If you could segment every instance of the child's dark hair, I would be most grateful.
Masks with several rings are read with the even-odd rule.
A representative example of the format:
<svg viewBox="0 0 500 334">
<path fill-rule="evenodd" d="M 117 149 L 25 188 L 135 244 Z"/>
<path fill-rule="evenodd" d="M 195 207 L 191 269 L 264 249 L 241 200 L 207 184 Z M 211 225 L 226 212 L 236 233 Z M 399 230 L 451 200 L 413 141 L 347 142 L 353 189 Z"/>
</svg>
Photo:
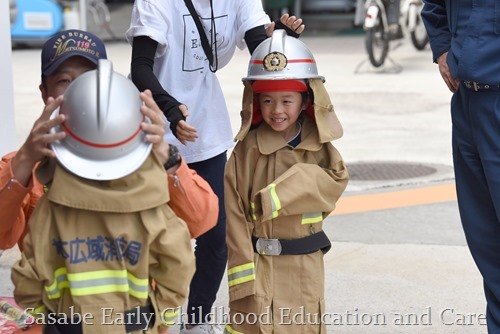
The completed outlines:
<svg viewBox="0 0 500 334">
<path fill-rule="evenodd" d="M 308 96 L 310 99 L 310 104 L 313 105 L 314 103 L 314 93 L 310 86 L 307 83 L 307 92 L 302 92 L 303 99 L 307 99 Z M 305 93 L 305 97 L 304 95 Z"/>
<path fill-rule="evenodd" d="M 307 92 L 301 92 L 301 96 L 302 100 L 303 103 L 307 101 L 308 97 L 311 96 L 312 92 L 313 91 L 309 91 L 310 89 L 309 87 Z"/>
</svg>

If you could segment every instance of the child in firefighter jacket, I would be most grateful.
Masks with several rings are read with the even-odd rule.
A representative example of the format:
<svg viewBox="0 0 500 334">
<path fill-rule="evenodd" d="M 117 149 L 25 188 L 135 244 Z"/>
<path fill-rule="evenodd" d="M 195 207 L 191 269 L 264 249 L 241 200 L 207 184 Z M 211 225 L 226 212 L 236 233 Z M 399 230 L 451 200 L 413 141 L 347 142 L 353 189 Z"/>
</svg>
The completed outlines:
<svg viewBox="0 0 500 334">
<path fill-rule="evenodd" d="M 168 189 L 162 181 L 165 173 L 163 167 L 152 153 L 138 171 L 121 179 L 106 181 L 89 180 L 77 177 L 58 165 L 48 192 L 42 198 L 29 222 L 30 230 L 24 241 L 24 249 L 21 260 L 13 266 L 12 278 L 15 285 L 14 297 L 21 307 L 30 309 L 37 316 L 42 317 L 41 323 L 47 323 L 51 314 L 62 318 L 71 313 L 80 315 L 91 314 L 89 318 L 76 324 L 82 327 L 83 333 L 123 333 L 133 327 L 126 319 L 120 320 L 123 315 L 135 314 L 139 307 L 147 313 L 150 306 L 154 316 L 131 320 L 141 328 L 147 328 L 155 318 L 155 327 L 161 324 L 168 326 L 176 321 L 178 309 L 186 298 L 190 281 L 194 272 L 194 258 L 186 225 L 173 212 L 168 205 Z M 58 329 L 63 333 L 74 333 L 70 325 Z M 155 290 L 151 289 L 151 279 L 156 282 Z"/>
<path fill-rule="evenodd" d="M 336 117 L 322 77 L 318 76 L 313 56 L 303 43 L 278 30 L 255 50 L 250 61 L 248 77 L 244 79 L 244 91 L 241 129 L 236 137 L 237 143 L 226 166 L 225 177 L 225 201 L 227 218 L 228 274 L 230 313 L 226 329 L 229 333 L 257 334 L 326 333 L 326 327 L 314 318 L 320 319 L 324 309 L 324 273 L 323 254 L 332 246 L 322 229 L 323 220 L 331 213 L 348 182 L 348 173 L 339 152 L 329 142 L 341 136 L 342 129 Z M 291 315 L 301 312 L 312 315 L 311 323 L 294 324 Z"/>
<path fill-rule="evenodd" d="M 178 218 L 168 204 L 169 192 L 165 179 L 165 167 L 144 137 L 146 133 L 140 130 L 145 119 L 140 112 L 142 105 L 137 89 L 128 79 L 112 71 L 111 64 L 99 59 L 98 69 L 82 74 L 69 85 L 64 94 L 64 101 L 57 112 L 65 116 L 65 138 L 52 144 L 57 159 L 48 159 L 38 166 L 35 176 L 49 188 L 37 205 L 28 223 L 29 231 L 24 240 L 22 258 L 12 269 L 12 279 L 15 285 L 14 296 L 17 303 L 34 314 L 50 333 L 68 334 L 141 332 L 149 329 L 151 333 L 166 333 L 169 326 L 176 322 L 179 310 L 185 300 L 195 267 L 189 232 L 185 222 Z"/>
</svg>

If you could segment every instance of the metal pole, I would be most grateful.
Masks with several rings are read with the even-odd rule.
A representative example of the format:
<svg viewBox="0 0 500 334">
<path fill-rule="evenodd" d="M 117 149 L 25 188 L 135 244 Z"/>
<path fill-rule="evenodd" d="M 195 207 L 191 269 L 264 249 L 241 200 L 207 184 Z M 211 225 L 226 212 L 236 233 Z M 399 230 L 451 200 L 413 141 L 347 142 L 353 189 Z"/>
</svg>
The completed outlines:
<svg viewBox="0 0 500 334">
<path fill-rule="evenodd" d="M 79 4 L 80 24 L 80 30 L 87 31 L 87 0 L 79 0 Z"/>
<path fill-rule="evenodd" d="M 0 50 L 0 73 L 3 73 L 0 77 L 0 101 L 2 101 L 2 106 L 0 109 L 0 155 L 3 155 L 15 149 L 16 148 L 14 109 L 12 67 L 12 51 L 11 42 L 9 1 L 0 0 L 0 40 L 3 41 L 3 46 Z"/>
</svg>

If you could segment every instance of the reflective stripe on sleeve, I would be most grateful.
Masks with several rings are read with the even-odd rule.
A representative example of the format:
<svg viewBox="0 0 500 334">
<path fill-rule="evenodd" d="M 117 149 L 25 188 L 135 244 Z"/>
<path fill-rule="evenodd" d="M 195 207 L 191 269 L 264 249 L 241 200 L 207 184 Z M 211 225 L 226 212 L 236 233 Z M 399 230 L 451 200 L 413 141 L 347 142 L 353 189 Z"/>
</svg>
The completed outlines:
<svg viewBox="0 0 500 334">
<path fill-rule="evenodd" d="M 234 329 L 227 324 L 226 325 L 224 329 L 224 334 L 245 334 Z"/>
<path fill-rule="evenodd" d="M 47 312 L 47 309 L 45 305 L 42 304 L 42 305 L 34 309 L 28 309 L 27 312 L 30 315 L 37 318 L 42 318 L 44 314 L 48 313 Z"/>
<path fill-rule="evenodd" d="M 276 184 L 271 184 L 267 186 L 267 188 L 270 192 L 272 211 L 271 216 L 268 218 L 271 219 L 275 218 L 278 216 L 278 212 L 281 208 L 281 204 L 278 196 L 276 192 Z"/>
<path fill-rule="evenodd" d="M 253 280 L 255 280 L 255 272 L 254 263 L 252 262 L 240 266 L 234 267 L 228 270 L 228 281 L 229 287 Z"/>
<path fill-rule="evenodd" d="M 321 222 L 323 221 L 323 216 L 322 212 L 317 212 L 319 213 L 306 213 L 302 214 L 302 219 L 301 223 L 304 224 L 309 224 Z"/>
<path fill-rule="evenodd" d="M 176 322 L 179 311 L 179 308 L 176 308 L 172 311 L 167 311 L 162 313 L 161 320 L 164 325 L 168 327 L 174 325 Z"/>
</svg>

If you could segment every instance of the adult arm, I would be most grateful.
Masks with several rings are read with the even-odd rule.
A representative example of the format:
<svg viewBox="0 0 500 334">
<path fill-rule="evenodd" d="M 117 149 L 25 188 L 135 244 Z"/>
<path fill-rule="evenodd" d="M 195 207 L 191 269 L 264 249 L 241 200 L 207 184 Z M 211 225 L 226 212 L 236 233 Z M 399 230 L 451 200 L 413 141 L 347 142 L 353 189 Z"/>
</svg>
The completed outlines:
<svg viewBox="0 0 500 334">
<path fill-rule="evenodd" d="M 28 137 L 18 152 L 11 153 L 3 157 L 0 165 L 0 249 L 7 249 L 13 247 L 17 242 L 22 249 L 22 240 L 26 232 L 26 223 L 43 192 L 43 187 L 38 183 L 33 175 L 33 168 L 45 157 L 55 157 L 54 153 L 50 148 L 50 144 L 55 141 L 64 138 L 65 132 L 49 133 L 50 129 L 64 122 L 64 114 L 52 119 L 50 117 L 54 110 L 59 107 L 63 100 L 62 96 L 55 99 L 49 96 L 41 115 L 35 122 Z"/>
<path fill-rule="evenodd" d="M 17 242 L 22 249 L 22 241 L 23 237 L 26 233 L 26 223 L 43 193 L 43 186 L 39 184 L 31 172 L 28 184 L 24 185 L 15 178 L 12 166 L 12 160 L 17 152 L 12 152 L 3 157 L 0 163 L 0 249 L 4 250 L 12 248 Z"/>
<path fill-rule="evenodd" d="M 437 58 L 446 52 L 448 52 L 451 46 L 451 39 L 452 35 L 449 28 L 450 27 L 448 18 L 446 5 L 444 0 L 424 0 L 424 6 L 421 13 L 422 18 L 428 34 L 433 55 L 433 61 L 437 63 Z"/>
<path fill-rule="evenodd" d="M 197 138 L 196 129 L 188 125 L 185 121 L 188 114 L 186 106 L 180 103 L 163 88 L 153 71 L 154 60 L 158 44 L 156 41 L 147 36 L 139 36 L 133 38 L 132 49 L 131 74 L 131 79 L 140 91 L 150 90 L 155 101 L 160 108 L 167 119 L 170 123 L 170 128 L 173 134 L 184 144 L 188 141 L 193 141 Z"/>
<path fill-rule="evenodd" d="M 459 81 L 452 76 L 447 63 L 447 58 L 451 45 L 452 34 L 450 30 L 450 23 L 448 13 L 450 12 L 450 8 L 446 8 L 445 0 L 425 0 L 422 12 L 422 18 L 428 34 L 433 55 L 433 61 L 438 64 L 440 73 L 447 86 L 451 92 L 455 92 L 458 89 Z"/>
</svg>

